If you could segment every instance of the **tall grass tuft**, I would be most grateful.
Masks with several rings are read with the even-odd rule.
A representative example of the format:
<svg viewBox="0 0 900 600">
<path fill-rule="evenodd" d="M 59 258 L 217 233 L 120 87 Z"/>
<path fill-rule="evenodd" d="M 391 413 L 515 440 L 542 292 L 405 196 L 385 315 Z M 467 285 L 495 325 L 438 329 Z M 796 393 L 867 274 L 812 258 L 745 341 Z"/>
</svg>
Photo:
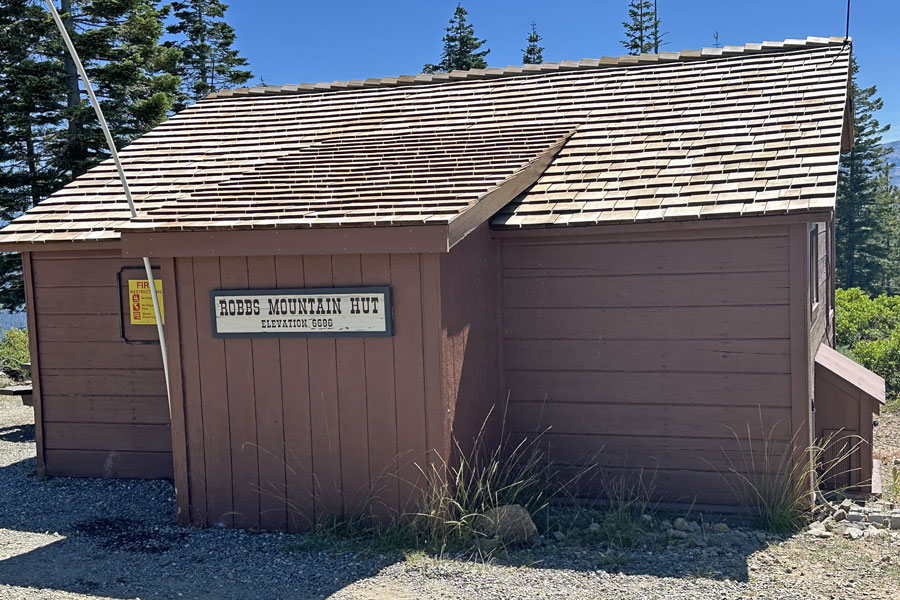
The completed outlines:
<svg viewBox="0 0 900 600">
<path fill-rule="evenodd" d="M 493 443 L 488 431 L 492 410 L 484 420 L 470 450 L 466 451 L 454 437 L 455 460 L 449 463 L 442 460 L 421 471 L 423 476 L 420 491 L 419 511 L 412 516 L 411 526 L 432 545 L 436 543 L 442 547 L 456 547 L 470 544 L 481 536 L 479 524 L 486 512 L 503 505 L 518 504 L 525 508 L 534 518 L 547 509 L 550 499 L 568 488 L 590 469 L 585 469 L 562 482 L 555 475 L 555 464 L 549 460 L 543 446 L 545 430 L 516 438 L 507 430 L 505 411 L 500 426 L 499 443 Z"/>
<path fill-rule="evenodd" d="M 825 450 L 838 440 L 832 436 L 806 449 L 799 449 L 796 432 L 787 444 L 776 439 L 775 432 L 778 422 L 766 431 L 760 415 L 761 438 L 753 438 L 749 422 L 747 426 L 746 438 L 732 430 L 737 446 L 737 457 L 722 449 L 729 467 L 722 474 L 727 485 L 740 505 L 751 508 L 755 514 L 758 526 L 773 533 L 789 533 L 799 530 L 808 523 L 812 506 L 813 492 L 823 488 L 825 482 L 843 473 L 838 471 L 859 445 L 859 441 L 842 445 L 833 458 L 823 462 Z M 842 441 L 851 437 L 841 436 Z"/>
</svg>

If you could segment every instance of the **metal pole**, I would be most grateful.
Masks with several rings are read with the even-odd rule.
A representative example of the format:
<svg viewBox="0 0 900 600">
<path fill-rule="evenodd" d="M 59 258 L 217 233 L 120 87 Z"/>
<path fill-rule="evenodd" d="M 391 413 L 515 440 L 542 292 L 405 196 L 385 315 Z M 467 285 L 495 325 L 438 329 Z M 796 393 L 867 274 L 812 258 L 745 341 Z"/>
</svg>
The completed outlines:
<svg viewBox="0 0 900 600">
<path fill-rule="evenodd" d="M 131 214 L 132 219 L 138 216 L 124 170 L 120 161 L 114 141 L 100 106 L 86 72 L 60 16 L 51 0 L 45 0 L 47 5 L 82 80 L 103 132 L 118 173 Z M 148 257 L 142 257 L 150 290 L 160 345 L 167 392 L 168 405 L 170 418 L 172 412 L 167 355 L 167 350 L 160 306 L 150 262 Z"/>
</svg>

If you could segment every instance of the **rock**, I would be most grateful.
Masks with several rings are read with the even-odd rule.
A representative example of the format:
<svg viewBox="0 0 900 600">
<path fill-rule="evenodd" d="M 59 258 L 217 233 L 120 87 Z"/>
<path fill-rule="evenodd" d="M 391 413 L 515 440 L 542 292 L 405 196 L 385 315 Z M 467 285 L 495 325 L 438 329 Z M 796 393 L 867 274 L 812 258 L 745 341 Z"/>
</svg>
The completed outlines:
<svg viewBox="0 0 900 600">
<path fill-rule="evenodd" d="M 496 538 L 485 538 L 484 537 L 476 539 L 475 544 L 476 548 L 483 553 L 490 553 L 496 550 L 500 545 L 500 541 Z"/>
<path fill-rule="evenodd" d="M 678 539 L 685 539 L 689 537 L 688 532 L 680 530 L 670 529 L 666 533 L 669 538 Z"/>
<path fill-rule="evenodd" d="M 598 533 L 600 532 L 602 528 L 601 527 L 598 523 L 592 522 L 587 529 L 587 532 L 592 533 Z"/>
<path fill-rule="evenodd" d="M 833 513 L 832 518 L 835 522 L 838 522 L 847 519 L 847 512 L 844 508 L 840 508 Z"/>
<path fill-rule="evenodd" d="M 885 525 L 889 522 L 890 516 L 883 512 L 876 511 L 869 514 L 868 517 L 869 522 L 874 524 L 881 525 Z"/>
<path fill-rule="evenodd" d="M 651 524 L 653 519 L 651 515 L 647 514 L 641 514 L 640 517 L 641 522 L 648 525 Z"/>
<path fill-rule="evenodd" d="M 828 531 L 823 523 L 819 522 L 813 522 L 808 529 L 808 533 L 814 537 L 821 538 L 829 538 L 834 535 L 832 532 Z M 765 534 L 762 532 L 756 532 L 757 538 L 761 541 L 765 541 Z M 759 534 L 763 534 L 761 540 Z"/>
<path fill-rule="evenodd" d="M 849 528 L 844 532 L 843 536 L 848 539 L 855 540 L 860 538 L 864 535 L 861 530 L 854 528 Z"/>
<path fill-rule="evenodd" d="M 520 505 L 504 505 L 488 511 L 478 519 L 476 529 L 488 538 L 496 538 L 498 542 L 507 545 L 530 543 L 537 539 L 538 531 L 528 511 Z"/>
<path fill-rule="evenodd" d="M 671 529 L 673 525 L 671 521 L 667 519 L 660 522 L 660 528 L 665 529 L 663 530 Z"/>
<path fill-rule="evenodd" d="M 866 520 L 866 514 L 860 510 L 858 508 L 851 509 L 851 511 L 847 513 L 847 520 L 853 522 L 862 522 Z"/>
<path fill-rule="evenodd" d="M 699 524 L 695 522 L 691 521 L 687 521 L 686 519 L 679 517 L 674 522 L 672 527 L 676 530 L 686 532 L 691 532 L 699 530 L 700 528 Z"/>
<path fill-rule="evenodd" d="M 880 538 L 890 534 L 885 530 L 874 527 L 870 527 L 864 531 L 862 535 L 865 539 Z"/>
<path fill-rule="evenodd" d="M 845 511 L 845 512 L 849 512 L 852 508 L 856 507 L 854 503 L 851 499 L 847 498 L 840 503 L 839 508 Z"/>
<path fill-rule="evenodd" d="M 892 513 L 890 519 L 889 525 L 891 529 L 896 530 L 900 530 L 900 513 Z"/>
<path fill-rule="evenodd" d="M 558 541 L 563 541 L 565 538 L 565 534 L 561 531 L 554 531 L 552 535 Z"/>
<path fill-rule="evenodd" d="M 724 533 L 729 531 L 729 526 L 725 523 L 715 523 L 710 528 L 712 532 L 717 533 Z"/>
<path fill-rule="evenodd" d="M 754 533 L 756 538 L 758 542 L 762 543 L 766 542 L 767 538 L 767 534 L 763 531 L 755 531 Z"/>
</svg>

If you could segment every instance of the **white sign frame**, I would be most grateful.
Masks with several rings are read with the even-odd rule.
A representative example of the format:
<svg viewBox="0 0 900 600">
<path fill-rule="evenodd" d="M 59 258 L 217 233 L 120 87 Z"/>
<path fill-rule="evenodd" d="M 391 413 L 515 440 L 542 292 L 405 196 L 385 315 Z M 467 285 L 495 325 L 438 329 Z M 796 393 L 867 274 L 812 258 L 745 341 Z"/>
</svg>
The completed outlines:
<svg viewBox="0 0 900 600">
<path fill-rule="evenodd" d="M 393 337 L 393 327 L 391 286 L 358 286 L 354 287 L 257 289 L 219 289 L 210 291 L 210 311 L 212 337 L 217 338 L 246 338 L 315 337 L 326 338 L 349 337 Z M 319 299 L 340 299 L 341 311 L 350 306 L 349 296 L 357 295 L 380 296 L 381 309 L 377 325 L 372 314 L 361 315 L 357 318 L 350 318 L 348 313 L 340 313 L 344 324 L 334 323 L 335 313 L 305 314 L 300 313 L 294 318 L 288 317 L 287 321 L 307 321 L 303 325 L 307 329 L 297 329 L 293 326 L 282 326 L 278 317 L 274 319 L 266 312 L 269 296 L 281 299 L 315 297 Z M 219 316 L 220 301 L 230 299 L 246 304 L 246 300 L 259 301 L 259 313 Z M 329 329 L 318 329 L 312 322 L 330 321 Z M 229 328 L 219 326 L 231 320 Z M 327 300 L 323 306 L 332 307 Z M 252 326 L 253 321 L 259 322 L 258 326 Z M 346 322 L 356 320 L 356 330 L 353 323 Z M 276 321 L 267 326 L 266 321 Z"/>
</svg>

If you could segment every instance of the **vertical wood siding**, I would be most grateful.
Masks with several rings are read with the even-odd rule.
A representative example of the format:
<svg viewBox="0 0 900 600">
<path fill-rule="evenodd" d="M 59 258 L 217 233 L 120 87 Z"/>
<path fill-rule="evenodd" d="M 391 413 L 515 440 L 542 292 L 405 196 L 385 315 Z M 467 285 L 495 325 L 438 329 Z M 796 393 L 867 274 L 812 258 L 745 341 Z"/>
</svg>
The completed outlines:
<svg viewBox="0 0 900 600">
<path fill-rule="evenodd" d="M 588 492 L 598 492 L 615 477 L 642 478 L 663 501 L 729 504 L 735 502 L 721 478 L 727 470 L 726 454 L 738 459 L 734 431 L 746 438 L 748 425 L 754 438 L 771 429 L 778 444 L 786 444 L 791 434 L 791 388 L 788 227 L 748 228 L 645 236 L 637 242 L 619 235 L 578 236 L 559 240 L 526 236 L 502 239 L 502 312 L 505 383 L 511 397 L 511 428 L 524 435 L 550 428 L 546 436 L 552 458 L 577 470 L 596 463 L 600 468 L 588 482 Z"/>
<path fill-rule="evenodd" d="M 493 450 L 502 416 L 504 399 L 500 361 L 499 288 L 498 242 L 491 237 L 488 227 L 484 225 L 476 230 L 441 258 L 441 277 L 443 320 L 443 383 L 446 430 L 451 431 L 460 451 L 470 453 L 481 428 L 485 424 L 485 446 Z M 444 448 L 444 456 L 451 456 L 456 449 L 456 443 L 453 447 Z M 490 420 L 485 422 L 490 412 Z"/>
<path fill-rule="evenodd" d="M 190 496 L 180 499 L 194 524 L 298 530 L 334 515 L 357 515 L 370 509 L 384 517 L 406 508 L 413 495 L 413 484 L 429 449 L 444 446 L 440 384 L 440 319 L 430 314 L 440 310 L 439 267 L 436 256 L 410 255 L 364 255 L 192 258 L 174 260 L 182 345 L 180 384 L 184 398 Z M 211 335 L 209 292 L 214 289 L 280 288 L 374 285 L 392 285 L 394 336 L 390 338 L 346 338 L 214 339 Z"/>
<path fill-rule="evenodd" d="M 121 338 L 118 273 L 123 266 L 140 267 L 141 261 L 124 260 L 114 251 L 82 251 L 78 252 L 38 252 L 30 254 L 30 286 L 36 323 L 36 340 L 41 410 L 38 426 L 42 431 L 42 453 L 47 473 L 52 475 L 159 478 L 173 476 L 172 447 L 165 384 L 158 344 L 128 344 Z"/>
</svg>

